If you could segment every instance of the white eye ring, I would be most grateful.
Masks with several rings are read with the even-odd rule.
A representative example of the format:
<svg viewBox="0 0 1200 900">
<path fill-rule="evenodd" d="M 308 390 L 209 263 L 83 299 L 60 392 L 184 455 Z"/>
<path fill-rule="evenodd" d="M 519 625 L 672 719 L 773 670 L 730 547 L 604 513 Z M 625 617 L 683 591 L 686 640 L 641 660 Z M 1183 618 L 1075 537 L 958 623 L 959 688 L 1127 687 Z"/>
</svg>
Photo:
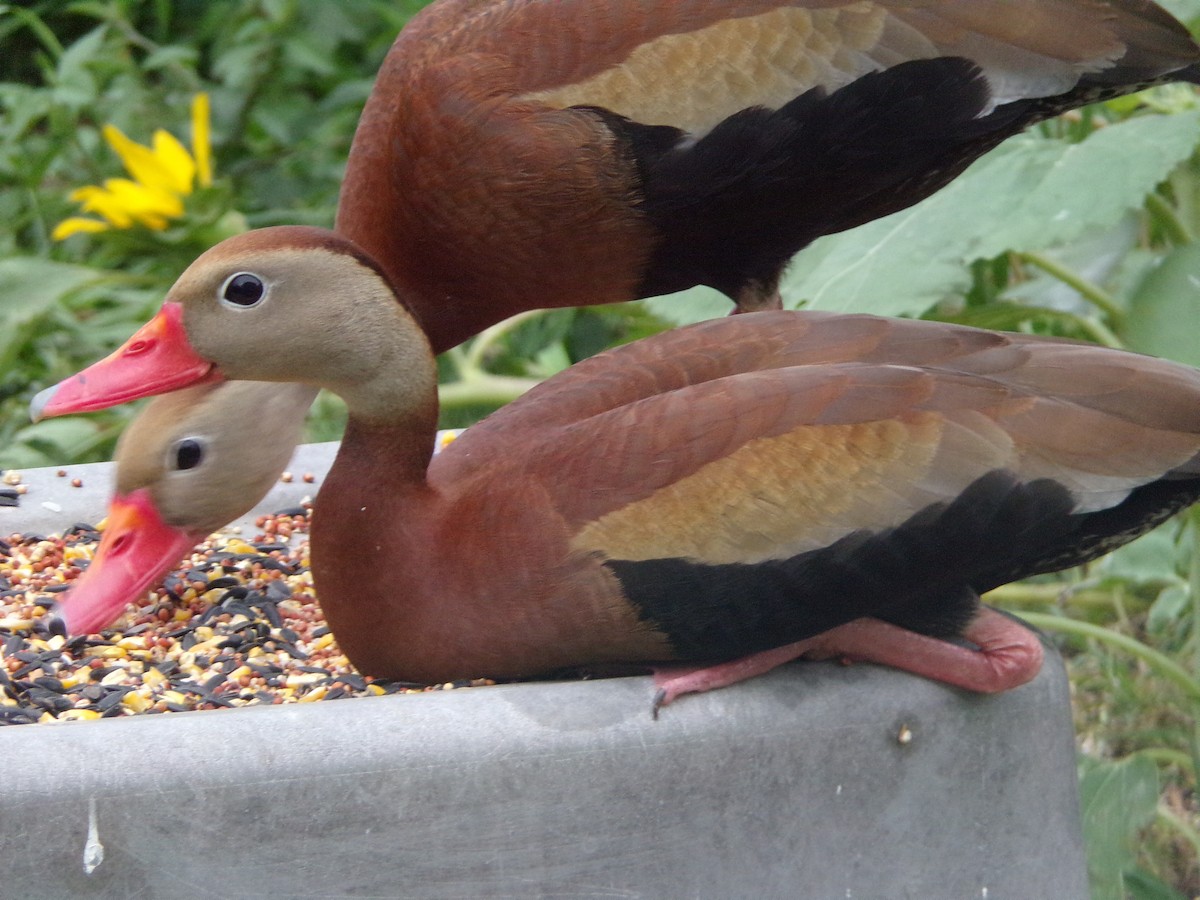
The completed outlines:
<svg viewBox="0 0 1200 900">
<path fill-rule="evenodd" d="M 236 310 L 252 309 L 260 305 L 268 297 L 270 284 L 267 280 L 251 272 L 242 271 L 229 276 L 222 284 L 218 291 L 218 301 L 228 308 Z"/>
</svg>

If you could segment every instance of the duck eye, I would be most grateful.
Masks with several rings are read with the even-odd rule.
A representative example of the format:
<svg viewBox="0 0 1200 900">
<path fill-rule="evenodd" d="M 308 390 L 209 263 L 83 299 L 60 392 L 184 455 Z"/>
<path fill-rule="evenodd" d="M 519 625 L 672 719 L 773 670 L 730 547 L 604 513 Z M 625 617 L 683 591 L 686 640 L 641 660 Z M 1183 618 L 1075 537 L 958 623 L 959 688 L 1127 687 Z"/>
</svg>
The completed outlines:
<svg viewBox="0 0 1200 900">
<path fill-rule="evenodd" d="M 237 308 L 250 308 L 255 306 L 266 296 L 267 287 L 260 277 L 248 272 L 240 272 L 231 276 L 224 282 L 219 295 L 222 302 L 229 306 Z"/>
<path fill-rule="evenodd" d="M 176 442 L 172 448 L 172 459 L 173 467 L 178 470 L 186 470 L 194 468 L 203 461 L 205 449 L 204 444 L 197 438 L 185 438 Z"/>
</svg>

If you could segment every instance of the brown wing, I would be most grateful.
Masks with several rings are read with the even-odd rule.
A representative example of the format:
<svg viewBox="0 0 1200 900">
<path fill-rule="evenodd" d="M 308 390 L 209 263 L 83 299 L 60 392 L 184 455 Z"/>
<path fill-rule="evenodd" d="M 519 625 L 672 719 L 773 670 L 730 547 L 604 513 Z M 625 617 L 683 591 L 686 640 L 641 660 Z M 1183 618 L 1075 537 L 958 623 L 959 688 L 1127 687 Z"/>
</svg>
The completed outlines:
<svg viewBox="0 0 1200 900">
<path fill-rule="evenodd" d="M 777 107 L 815 86 L 833 91 L 868 73 L 906 61 L 959 55 L 977 63 L 997 86 L 996 103 L 1068 93 L 1082 80 L 1098 77 L 1121 83 L 1152 80 L 1196 61 L 1195 50 L 1186 29 L 1153 3 L 1091 0 L 963 0 L 956 2 L 804 2 L 701 0 L 654 5 L 626 0 L 588 4 L 585 16 L 573 4 L 512 0 L 505 2 L 444 2 L 433 5 L 405 30 L 405 52 L 429 60 L 475 54 L 509 60 L 511 90 L 555 108 L 595 104 L 645 124 L 674 125 L 697 135 L 746 106 Z"/>
<path fill-rule="evenodd" d="M 435 462 L 431 474 L 443 485 L 482 467 L 538 480 L 552 493 L 563 516 L 578 530 L 575 546 L 625 560 L 678 556 L 717 564 L 785 558 L 831 544 L 856 530 L 893 528 L 933 504 L 950 502 L 987 473 L 1003 469 L 1025 482 L 1051 478 L 1070 492 L 1076 512 L 1091 512 L 1117 506 L 1135 489 L 1169 475 L 1197 474 L 1200 448 L 1200 374 L 1179 365 L 1102 348 L 992 333 L 934 323 L 802 313 L 761 314 L 711 322 L 612 351 L 569 370 L 468 432 Z M 517 462 L 496 457 L 506 443 L 522 448 Z"/>
</svg>

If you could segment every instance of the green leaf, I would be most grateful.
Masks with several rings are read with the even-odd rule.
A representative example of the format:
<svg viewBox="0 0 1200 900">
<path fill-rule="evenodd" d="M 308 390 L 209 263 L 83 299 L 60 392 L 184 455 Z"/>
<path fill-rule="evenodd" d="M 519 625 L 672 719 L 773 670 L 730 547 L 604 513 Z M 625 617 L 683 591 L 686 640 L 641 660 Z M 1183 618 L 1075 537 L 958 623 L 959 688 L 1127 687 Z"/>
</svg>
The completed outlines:
<svg viewBox="0 0 1200 900">
<path fill-rule="evenodd" d="M 198 50 L 194 47 L 175 45 L 170 45 L 157 48 L 146 56 L 142 63 L 143 69 L 152 70 L 176 66 L 194 67 L 199 59 Z"/>
<path fill-rule="evenodd" d="M 1126 338 L 1130 348 L 1153 355 L 1165 357 L 1194 366 L 1200 366 L 1200 342 L 1197 338 L 1196 327 L 1200 320 L 1200 244 L 1191 244 L 1175 248 L 1168 253 L 1159 265 L 1149 272 L 1131 298 Z"/>
<path fill-rule="evenodd" d="M 1124 875 L 1124 886 L 1129 900 L 1188 900 L 1185 896 L 1164 883 L 1150 874 L 1141 869 L 1136 869 Z"/>
<path fill-rule="evenodd" d="M 317 45 L 317 41 L 308 39 L 304 36 L 299 36 L 284 44 L 284 52 L 285 64 L 306 71 L 326 76 L 336 74 L 336 69 L 329 57 L 327 49 Z"/>
<path fill-rule="evenodd" d="M 807 299 L 814 308 L 887 314 L 918 314 L 946 296 L 964 292 L 970 284 L 969 262 L 993 257 L 1009 250 L 1036 250 L 1067 243 L 1093 229 L 1113 227 L 1128 210 L 1140 207 L 1145 197 L 1182 160 L 1188 157 L 1200 137 L 1200 109 L 1169 116 L 1142 116 L 1102 129 L 1078 144 L 1026 136 L 1011 140 L 987 155 L 940 192 L 909 209 L 845 233 L 821 238 L 798 256 L 784 282 L 785 299 Z"/>
<path fill-rule="evenodd" d="M 655 315 L 673 325 L 689 324 L 726 315 L 733 309 L 731 300 L 723 294 L 711 288 L 701 286 L 664 296 L 646 299 L 645 305 Z"/>
<path fill-rule="evenodd" d="M 106 273 L 91 268 L 29 257 L 15 257 L 0 260 L 0 374 L 6 373 L 16 353 L 27 338 L 29 328 L 58 304 L 65 295 L 96 279 L 106 277 Z"/>
<path fill-rule="evenodd" d="M 1123 885 L 1126 872 L 1134 868 L 1136 839 L 1139 831 L 1151 822 L 1155 815 L 1159 793 L 1158 771 L 1153 761 L 1145 757 L 1133 756 L 1116 762 L 1083 760 L 1084 772 L 1080 781 L 1080 800 L 1093 900 L 1125 900 Z"/>
<path fill-rule="evenodd" d="M 59 419 L 50 419 L 27 426 L 17 432 L 11 445 L 0 451 L 0 468 L 26 468 L 56 465 L 65 460 L 75 459 L 104 437 L 102 426 L 95 418 L 73 416 Z"/>
<path fill-rule="evenodd" d="M 1093 574 L 1124 579 L 1135 583 L 1155 581 L 1173 581 L 1178 579 L 1178 569 L 1186 555 L 1177 545 L 1178 523 L 1172 521 L 1164 524 L 1097 561 L 1093 567 Z"/>
<path fill-rule="evenodd" d="M 1162 590 L 1152 604 L 1147 614 L 1146 621 L 1147 632 L 1155 636 L 1165 635 L 1185 620 L 1191 611 L 1190 594 L 1188 588 L 1183 584 L 1174 584 Z"/>
<path fill-rule="evenodd" d="M 97 84 L 89 68 L 102 54 L 107 27 L 98 26 L 65 49 L 57 65 L 54 97 L 57 102 L 69 107 L 79 107 L 94 100 L 97 93 Z"/>
</svg>

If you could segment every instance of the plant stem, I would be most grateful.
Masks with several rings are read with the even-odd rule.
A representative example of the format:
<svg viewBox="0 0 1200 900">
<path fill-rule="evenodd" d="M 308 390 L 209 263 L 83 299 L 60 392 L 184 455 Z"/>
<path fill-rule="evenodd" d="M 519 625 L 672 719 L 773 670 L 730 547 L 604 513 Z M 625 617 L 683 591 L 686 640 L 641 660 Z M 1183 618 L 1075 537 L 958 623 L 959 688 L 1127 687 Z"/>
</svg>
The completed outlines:
<svg viewBox="0 0 1200 900">
<path fill-rule="evenodd" d="M 1136 751 L 1136 755 L 1149 759 L 1159 765 L 1175 766 L 1194 776 L 1194 763 L 1189 753 L 1165 747 L 1142 748 Z"/>
<path fill-rule="evenodd" d="M 1007 607 L 1023 608 L 1027 607 L 1061 605 L 1080 608 L 1111 608 L 1114 602 L 1112 592 L 1108 590 L 1094 589 L 1075 590 L 1070 585 L 1046 584 L 1026 584 L 1016 583 L 1001 586 L 988 592 L 983 597 L 985 602 Z"/>
<path fill-rule="evenodd" d="M 1157 808 L 1157 816 L 1159 820 L 1172 829 L 1190 844 L 1195 855 L 1200 858 L 1200 833 L 1186 820 L 1170 809 L 1164 804 L 1160 803 Z"/>
<path fill-rule="evenodd" d="M 1188 516 L 1192 540 L 1192 548 L 1188 582 L 1192 613 L 1193 668 L 1200 672 L 1200 509 L 1193 507 L 1189 512 Z M 1193 771 L 1200 772 L 1200 700 L 1192 703 L 1192 716 L 1193 720 L 1190 738 L 1193 766 Z"/>
<path fill-rule="evenodd" d="M 501 339 L 524 323 L 544 314 L 544 310 L 529 310 L 513 316 L 485 329 L 471 342 L 464 354 L 463 363 L 468 370 L 483 371 L 484 367 L 483 362 L 488 351 Z M 469 377 L 466 371 L 462 371 L 464 378 Z"/>
<path fill-rule="evenodd" d="M 1099 320 L 1088 316 L 1072 316 L 1073 320 L 1077 323 L 1079 327 L 1087 333 L 1093 341 L 1103 346 L 1116 349 L 1124 349 L 1124 344 L 1111 329 Z"/>
<path fill-rule="evenodd" d="M 1187 515 L 1192 541 L 1192 548 L 1190 556 L 1188 578 L 1189 598 L 1191 602 L 1192 622 L 1193 668 L 1200 673 L 1200 507 L 1193 507 Z"/>
<path fill-rule="evenodd" d="M 478 373 L 462 380 L 439 385 L 439 403 L 443 409 L 482 405 L 501 406 L 515 399 L 539 383 L 537 379 L 531 379 L 491 375 L 484 373 Z"/>
<path fill-rule="evenodd" d="M 1039 253 L 1031 251 L 1023 251 L 1016 254 L 1019 259 L 1043 271 L 1071 287 L 1106 316 L 1114 329 L 1119 331 L 1124 318 L 1124 312 L 1112 295 L 1072 270 Z"/>
<path fill-rule="evenodd" d="M 54 33 L 36 13 L 17 6 L 6 5 L 8 12 L 21 21 L 35 36 L 56 62 L 61 58 L 64 52 L 64 48 Z"/>
<path fill-rule="evenodd" d="M 1103 627 L 1057 615 L 1029 612 L 1022 612 L 1022 618 L 1034 627 L 1091 638 L 1125 652 L 1143 662 L 1160 675 L 1183 690 L 1192 701 L 1200 702 L 1200 683 L 1188 673 L 1186 669 L 1162 653 L 1133 638 Z"/>
<path fill-rule="evenodd" d="M 1146 198 L 1146 208 L 1169 240 L 1177 246 L 1193 243 L 1194 238 L 1187 226 L 1174 208 L 1156 191 L 1152 191 Z"/>
</svg>

